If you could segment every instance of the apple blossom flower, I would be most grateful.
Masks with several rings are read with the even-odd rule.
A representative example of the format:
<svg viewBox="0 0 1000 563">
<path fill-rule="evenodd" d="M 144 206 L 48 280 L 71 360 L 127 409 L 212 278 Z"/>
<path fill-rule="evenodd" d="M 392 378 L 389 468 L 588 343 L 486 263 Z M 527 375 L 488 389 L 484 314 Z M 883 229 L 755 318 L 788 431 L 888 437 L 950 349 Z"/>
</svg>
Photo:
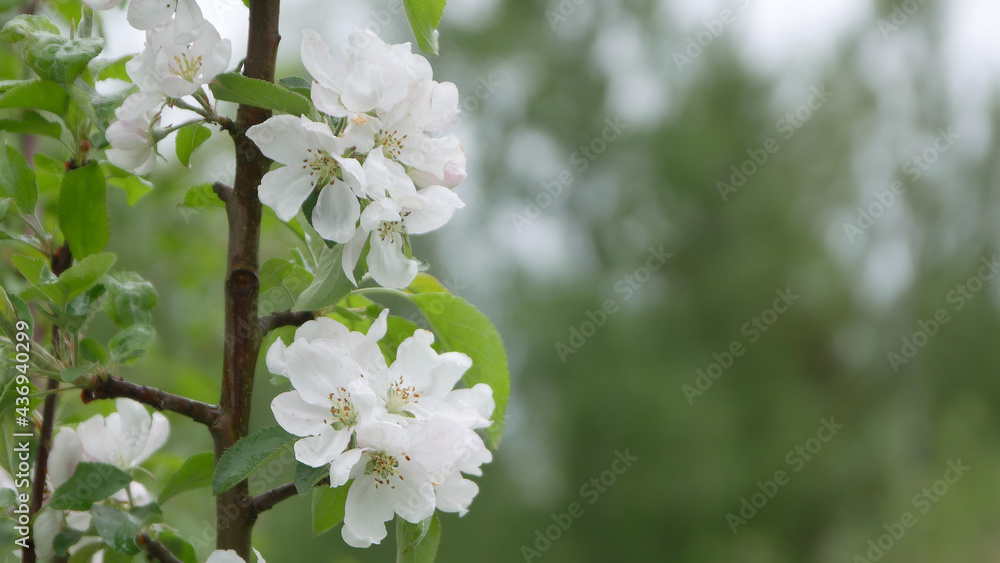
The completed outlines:
<svg viewBox="0 0 1000 563">
<path fill-rule="evenodd" d="M 369 272 L 375 281 L 386 288 L 405 288 L 412 282 L 418 270 L 418 262 L 408 256 L 405 251 L 407 235 L 425 233 L 443 226 L 451 217 L 455 209 L 462 208 L 464 204 L 453 191 L 442 186 L 431 186 L 417 191 L 414 200 L 418 202 L 411 207 L 398 204 L 390 198 L 370 204 L 365 210 L 366 214 L 362 225 L 345 245 L 342 256 L 342 266 L 349 279 L 354 280 L 353 271 L 367 240 L 372 241 L 367 261 Z"/>
<path fill-rule="evenodd" d="M 144 92 L 157 92 L 173 99 L 192 94 L 228 68 L 232 49 L 230 40 L 221 38 L 218 31 L 208 21 L 202 21 L 200 34 L 188 41 L 190 30 L 185 23 L 177 19 L 171 19 L 166 24 L 147 31 L 144 51 L 126 63 L 126 71 L 135 84 Z"/>
<path fill-rule="evenodd" d="M 174 15 L 185 35 L 184 41 L 191 41 L 201 33 L 201 26 L 204 20 L 200 8 L 195 0 L 131 0 L 127 9 L 127 21 L 133 27 L 140 30 L 149 30 L 167 23 Z M 95 10 L 105 10 L 113 8 L 121 4 L 120 0 L 83 0 L 86 5 Z"/>
<path fill-rule="evenodd" d="M 365 333 L 353 331 L 331 318 L 320 317 L 297 328 L 293 342 L 287 346 L 278 338 L 265 355 L 269 371 L 289 378 L 294 390 L 279 395 L 271 404 L 278 423 L 292 434 L 303 437 L 294 444 L 297 460 L 317 468 L 329 463 L 331 487 L 344 486 L 353 479 L 348 492 L 342 536 L 349 545 L 362 548 L 381 541 L 386 536 L 385 523 L 396 514 L 410 522 L 420 522 L 436 509 L 465 514 L 479 487 L 462 474 L 481 475 L 480 466 L 493 458 L 475 429 L 489 426 L 494 404 L 490 387 L 482 383 L 466 390 L 453 388 L 472 363 L 467 355 L 454 352 L 439 353 L 431 347 L 435 339 L 430 331 L 418 330 L 398 346 L 395 359 L 389 366 L 377 342 L 386 335 L 389 311 L 385 308 Z"/>
<path fill-rule="evenodd" d="M 258 191 L 261 202 L 273 209 L 281 220 L 287 221 L 293 218 L 307 198 L 316 190 L 320 190 L 316 206 L 313 211 L 313 226 L 322 237 L 338 242 L 346 242 L 353 234 L 360 212 L 359 195 L 363 195 L 364 172 L 359 161 L 344 155 L 350 148 L 342 138 L 336 137 L 326 124 L 314 122 L 304 117 L 283 115 L 273 117 L 248 129 L 247 136 L 254 141 L 265 155 L 285 166 L 266 173 Z"/>
<path fill-rule="evenodd" d="M 162 97 L 156 94 L 145 92 L 137 92 L 127 97 L 116 111 L 117 120 L 106 129 L 106 138 L 112 147 L 106 151 L 107 158 L 114 165 L 139 175 L 149 174 L 155 166 L 157 156 L 154 146 L 152 127 L 159 119 L 158 115 L 164 101 Z"/>
<path fill-rule="evenodd" d="M 165 443 L 169 435 L 169 423 L 163 413 L 155 412 L 151 416 L 143 405 L 130 399 L 119 398 L 115 402 L 118 411 L 105 417 L 96 415 L 78 425 L 76 433 L 81 443 L 84 458 L 89 461 L 97 461 L 113 465 L 123 470 L 129 470 L 137 467 Z"/>
</svg>

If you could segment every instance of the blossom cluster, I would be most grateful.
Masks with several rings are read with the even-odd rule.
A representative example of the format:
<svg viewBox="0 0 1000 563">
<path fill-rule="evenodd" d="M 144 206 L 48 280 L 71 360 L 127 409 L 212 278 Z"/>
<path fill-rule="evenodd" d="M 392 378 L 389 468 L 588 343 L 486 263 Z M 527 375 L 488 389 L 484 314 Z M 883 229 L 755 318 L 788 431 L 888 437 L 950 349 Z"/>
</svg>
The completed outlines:
<svg viewBox="0 0 1000 563">
<path fill-rule="evenodd" d="M 195 94 L 218 74 L 225 71 L 230 63 L 232 47 L 229 39 L 223 39 L 213 25 L 205 20 L 195 0 L 131 0 L 127 13 L 128 22 L 135 28 L 146 31 L 144 50 L 126 63 L 126 71 L 138 89 L 116 111 L 117 120 L 107 128 L 106 137 L 112 148 L 107 151 L 107 157 L 115 165 L 138 174 L 147 174 L 155 167 L 156 159 L 154 126 L 158 123 L 160 111 L 171 100 Z M 119 5 L 118 0 L 84 0 L 94 9 L 106 9 Z"/>
<path fill-rule="evenodd" d="M 495 406 L 491 388 L 485 384 L 459 389 L 453 388 L 472 363 L 467 355 L 455 352 L 439 353 L 433 349 L 434 334 L 420 329 L 399 344 L 392 364 L 387 363 L 378 343 L 386 335 L 388 310 L 383 310 L 366 333 L 354 332 L 332 318 L 320 318 L 300 326 L 288 346 L 280 338 L 268 349 L 266 360 L 269 371 L 288 378 L 293 389 L 277 396 L 270 405 L 277 421 L 288 432 L 301 438 L 293 444 L 297 461 L 315 468 L 329 465 L 330 487 L 340 487 L 353 480 L 348 490 L 342 535 L 347 544 L 363 548 L 380 542 L 386 535 L 385 523 L 395 515 L 415 524 L 431 516 L 435 509 L 464 515 L 479 488 L 462 474 L 481 475 L 480 466 L 493 458 L 476 429 L 488 427 Z"/>
<path fill-rule="evenodd" d="M 144 406 L 130 399 L 116 399 L 117 411 L 107 416 L 96 415 L 80 423 L 76 428 L 62 427 L 54 437 L 47 465 L 47 490 L 54 491 L 72 476 L 82 461 L 110 464 L 126 472 L 134 470 L 165 443 L 169 435 L 169 424 L 165 416 L 160 413 L 149 414 Z M 91 512 L 65 511 L 45 507 L 37 516 L 33 525 L 33 536 L 38 556 L 43 559 L 52 554 L 54 537 L 65 528 L 84 533 L 91 525 Z M 143 485 L 134 481 L 110 497 L 111 502 L 139 506 L 152 502 L 152 497 Z"/>
<path fill-rule="evenodd" d="M 279 115 L 249 129 L 247 134 L 266 156 L 285 166 L 265 174 L 258 195 L 284 221 L 291 220 L 314 193 L 316 197 L 310 218 L 314 228 L 324 239 L 345 244 L 341 266 L 350 279 L 366 244 L 371 241 L 367 259 L 368 271 L 381 286 L 395 288 L 407 287 L 418 271 L 418 262 L 410 257 L 407 235 L 428 232 L 443 226 L 463 203 L 451 190 L 467 176 L 465 154 L 455 135 L 440 135 L 440 131 L 454 123 L 459 113 L 457 89 L 454 84 L 435 82 L 427 59 L 412 53 L 410 44 L 388 45 L 369 30 L 352 33 L 346 54 L 336 57 L 315 31 L 304 30 L 300 56 L 313 79 L 310 99 L 321 114 L 315 118 Z"/>
</svg>

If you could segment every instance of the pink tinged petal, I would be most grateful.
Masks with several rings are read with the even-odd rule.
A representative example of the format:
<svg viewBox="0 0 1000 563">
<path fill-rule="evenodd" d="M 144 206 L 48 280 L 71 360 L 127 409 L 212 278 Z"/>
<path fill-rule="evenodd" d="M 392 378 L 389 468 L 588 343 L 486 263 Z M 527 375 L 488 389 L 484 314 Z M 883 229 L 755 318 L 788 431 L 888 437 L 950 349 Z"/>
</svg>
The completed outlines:
<svg viewBox="0 0 1000 563">
<path fill-rule="evenodd" d="M 263 178 L 258 193 L 261 202 L 273 209 L 280 219 L 287 222 L 293 218 L 314 189 L 314 178 L 305 170 L 291 165 L 268 172 Z"/>
<path fill-rule="evenodd" d="M 333 459 L 330 466 L 330 487 L 338 487 L 344 485 L 350 478 L 352 471 L 358 463 L 361 458 L 363 451 L 359 449 L 353 449 L 342 453 Z"/>
<path fill-rule="evenodd" d="M 346 243 L 352 238 L 360 215 L 360 205 L 355 195 L 344 181 L 335 180 L 332 184 L 325 186 L 320 192 L 312 217 L 312 224 L 319 235 L 325 239 L 341 243 Z"/>
<path fill-rule="evenodd" d="M 149 30 L 169 22 L 176 8 L 175 4 L 176 0 L 132 0 L 129 5 L 127 11 L 127 20 L 132 27 L 142 30 Z"/>
<path fill-rule="evenodd" d="M 444 138 L 448 146 L 444 147 L 438 142 L 437 148 L 426 147 L 438 152 L 427 159 L 415 151 L 402 156 L 401 160 L 409 160 L 409 165 L 416 167 L 409 171 L 409 175 L 418 187 L 427 187 L 433 185 L 439 185 L 453 189 L 467 177 L 466 168 L 467 164 L 466 157 L 456 137 L 449 136 Z"/>
<path fill-rule="evenodd" d="M 285 357 L 287 347 L 279 336 L 275 341 L 268 349 L 266 356 L 266 364 L 269 371 L 274 374 L 282 376 L 287 376 L 286 370 Z"/>
<path fill-rule="evenodd" d="M 69 428 L 63 427 L 53 439 L 53 444 L 49 455 L 47 471 L 53 489 L 57 488 L 68 480 L 74 472 L 83 455 L 81 443 L 75 431 Z"/>
<path fill-rule="evenodd" d="M 303 400 L 297 391 L 289 391 L 276 396 L 271 403 L 271 409 L 278 424 L 289 433 L 301 437 L 318 435 L 331 426 L 332 422 L 331 412 L 329 407 L 312 404 Z"/>
<path fill-rule="evenodd" d="M 403 252 L 403 235 L 399 233 L 390 233 L 384 238 L 377 232 L 372 235 L 370 251 L 367 260 L 370 275 L 383 287 L 393 289 L 405 288 L 412 282 L 418 272 L 418 262 L 405 256 Z"/>
<path fill-rule="evenodd" d="M 344 66 L 342 62 L 331 54 L 329 47 L 315 30 L 306 28 L 302 32 L 302 40 L 300 53 L 303 64 L 312 77 L 318 82 L 328 88 L 338 87 L 344 73 Z"/>
<path fill-rule="evenodd" d="M 163 414 L 158 412 L 153 412 L 149 430 L 144 447 L 139 455 L 132 462 L 133 466 L 139 465 L 165 444 L 169 436 L 170 430 L 169 422 Z"/>
<path fill-rule="evenodd" d="M 350 441 L 351 431 L 347 429 L 341 430 L 336 430 L 332 427 L 327 427 L 318 436 L 307 437 L 297 441 L 294 445 L 295 456 L 298 461 L 312 467 L 320 467 L 329 463 L 345 450 Z"/>
<path fill-rule="evenodd" d="M 393 517 L 393 508 L 388 497 L 380 489 L 376 489 L 374 478 L 370 475 L 362 475 L 355 479 L 348 492 L 345 507 L 344 527 L 342 533 L 345 542 L 355 547 L 366 547 L 370 545 L 379 543 L 386 535 L 385 522 Z"/>
<path fill-rule="evenodd" d="M 369 232 L 359 227 L 350 241 L 346 243 L 343 249 L 342 260 L 342 268 L 347 278 L 356 286 L 357 282 L 354 275 L 354 270 L 364 248 L 364 246 L 368 239 Z"/>
<path fill-rule="evenodd" d="M 301 166 L 308 154 L 307 149 L 313 148 L 307 142 L 307 135 L 301 124 L 299 117 L 288 115 L 273 116 L 263 123 L 248 128 L 247 135 L 260 149 L 264 155 L 282 164 Z"/>
<path fill-rule="evenodd" d="M 445 512 L 458 512 L 460 517 L 466 514 L 472 501 L 479 491 L 478 485 L 472 481 L 461 477 L 457 472 L 435 488 L 436 502 L 437 508 Z"/>
</svg>

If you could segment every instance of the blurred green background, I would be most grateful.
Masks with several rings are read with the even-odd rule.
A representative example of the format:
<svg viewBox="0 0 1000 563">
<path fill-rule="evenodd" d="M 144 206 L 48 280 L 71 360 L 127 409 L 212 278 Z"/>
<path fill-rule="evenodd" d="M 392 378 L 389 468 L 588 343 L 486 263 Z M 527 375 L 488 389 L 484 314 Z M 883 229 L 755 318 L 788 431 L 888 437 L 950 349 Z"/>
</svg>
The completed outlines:
<svg viewBox="0 0 1000 563">
<path fill-rule="evenodd" d="M 820 563 L 864 560 L 894 562 L 1000 561 L 1000 384 L 991 381 L 997 375 L 1000 287 L 986 267 L 997 251 L 1000 44 L 995 36 L 1000 10 L 987 0 L 852 1 L 451 0 L 445 14 L 434 78 L 459 84 L 464 112 L 458 130 L 469 158 L 469 179 L 457 190 L 467 205 L 446 228 L 416 240 L 416 254 L 432 262 L 431 273 L 494 318 L 506 340 L 513 380 L 507 432 L 467 517 L 443 516 L 441 562 L 722 561 Z M 172 157 L 154 173 L 155 190 L 130 209 L 120 191 L 111 191 L 112 243 L 120 265 L 153 280 L 161 295 L 154 321 L 159 337 L 153 353 L 122 373 L 135 381 L 215 402 L 221 361 L 225 219 L 221 211 L 178 208 L 188 185 L 232 177 L 228 141 L 220 137 L 184 171 Z M 392 43 L 412 40 L 397 2 L 284 1 L 280 74 L 302 74 L 296 59 L 301 28 L 316 27 L 330 44 L 343 44 L 349 31 L 366 24 Z M 364 551 L 344 546 L 338 530 L 311 538 L 307 499 L 292 499 L 259 519 L 254 542 L 270 563 L 390 561 L 393 540 Z M 167 520 L 191 538 L 210 530 L 214 509 L 206 494 L 186 493 L 166 503 Z M 210 449 L 209 437 L 193 424 L 169 414 L 174 425 L 157 480 L 186 455 Z M 280 389 L 261 368 L 252 425 L 273 425 L 268 402 Z M 266 225 L 262 257 L 283 256 L 296 239 L 279 224 Z M 241 29 L 242 6 L 202 0 L 208 14 Z M 65 420 L 80 420 L 103 408 L 62 401 Z M 123 52 L 139 48 L 125 31 L 109 45 Z M 888 535 L 907 511 L 914 516 L 898 540 Z M 948 461 L 971 468 L 956 480 Z M 614 463 L 619 453 L 637 458 L 627 467 Z M 928 324 L 942 308 L 949 321 Z M 823 420 L 844 426 L 830 436 Z"/>
</svg>

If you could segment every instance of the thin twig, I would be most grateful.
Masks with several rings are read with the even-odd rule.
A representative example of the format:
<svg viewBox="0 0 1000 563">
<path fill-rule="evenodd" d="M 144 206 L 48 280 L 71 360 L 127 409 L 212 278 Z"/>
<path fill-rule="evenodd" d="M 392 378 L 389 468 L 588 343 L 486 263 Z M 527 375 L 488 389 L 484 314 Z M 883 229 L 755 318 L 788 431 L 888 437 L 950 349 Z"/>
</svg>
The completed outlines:
<svg viewBox="0 0 1000 563">
<path fill-rule="evenodd" d="M 214 192 L 219 198 L 219 199 L 225 203 L 230 199 L 234 191 L 233 187 L 226 184 L 222 182 L 213 182 L 212 188 Z"/>
<path fill-rule="evenodd" d="M 178 558 L 162 543 L 152 538 L 147 534 L 142 534 L 137 538 L 137 542 L 142 549 L 154 560 L 166 563 L 182 563 L 182 561 Z"/>
<path fill-rule="evenodd" d="M 300 326 L 305 323 L 315 319 L 315 314 L 311 311 L 293 311 L 287 310 L 263 316 L 260 320 L 261 334 L 264 335 L 273 330 L 286 326 Z"/>
<path fill-rule="evenodd" d="M 216 406 L 166 392 L 156 388 L 135 384 L 116 376 L 108 376 L 107 379 L 96 379 L 96 384 L 83 392 L 84 403 L 99 399 L 128 398 L 132 399 L 160 410 L 166 410 L 180 414 L 200 423 L 210 427 L 215 423 L 220 409 Z"/>
<path fill-rule="evenodd" d="M 253 514 L 257 515 L 270 509 L 282 501 L 292 497 L 298 492 L 294 482 L 289 482 L 254 497 L 251 502 L 250 508 Z M 329 485 L 330 481 L 329 477 L 325 477 L 314 486 Z"/>
</svg>

